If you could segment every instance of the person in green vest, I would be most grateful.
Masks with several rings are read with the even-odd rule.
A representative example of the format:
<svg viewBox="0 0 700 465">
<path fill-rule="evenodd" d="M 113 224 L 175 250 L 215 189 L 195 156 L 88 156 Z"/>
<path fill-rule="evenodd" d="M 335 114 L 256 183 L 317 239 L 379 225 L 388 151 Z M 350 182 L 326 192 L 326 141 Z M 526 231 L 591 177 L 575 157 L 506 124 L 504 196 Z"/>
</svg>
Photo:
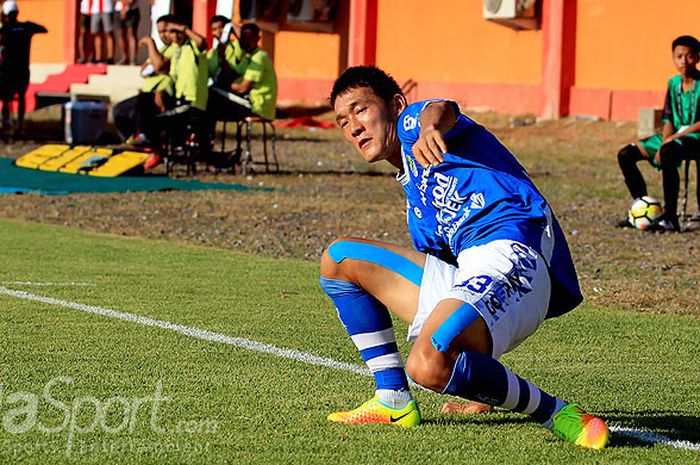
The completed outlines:
<svg viewBox="0 0 700 465">
<path fill-rule="evenodd" d="M 209 108 L 214 114 L 225 115 L 227 120 L 239 120 L 249 116 L 258 116 L 271 121 L 275 118 L 277 91 L 277 80 L 272 60 L 265 50 L 258 47 L 258 43 L 260 39 L 260 29 L 256 24 L 246 23 L 241 27 L 240 44 L 243 54 L 243 60 L 245 65 L 242 69 L 242 76 L 233 82 L 224 90 L 212 87 L 211 98 L 216 101 Z"/>
<path fill-rule="evenodd" d="M 211 33 L 215 40 L 213 46 L 207 51 L 207 55 L 209 71 L 209 86 L 215 86 L 220 88 L 227 89 L 234 82 L 240 79 L 247 63 L 244 59 L 244 53 L 240 45 L 239 39 L 229 19 L 221 15 L 217 15 L 212 17 L 210 21 Z"/>
<path fill-rule="evenodd" d="M 700 72 L 697 68 L 700 50 L 700 42 L 693 36 L 684 35 L 675 39 L 672 44 L 672 57 L 679 74 L 669 78 L 662 117 L 663 125 L 662 132 L 626 146 L 618 153 L 618 162 L 624 176 L 625 182 L 632 197 L 636 199 L 647 195 L 647 186 L 636 163 L 643 160 L 648 162 L 656 169 L 662 171 L 664 199 L 664 215 L 653 230 L 676 232 L 680 230 L 677 211 L 680 180 L 678 168 L 684 159 L 698 160 L 700 156 L 700 113 L 697 109 L 700 96 Z M 617 227 L 632 227 L 628 220 L 618 222 Z M 697 201 L 700 205 L 700 194 Z"/>
<path fill-rule="evenodd" d="M 158 18 L 156 25 L 158 33 L 163 44 L 159 49 L 151 36 L 142 37 L 139 41 L 139 45 L 147 48 L 148 58 L 142 67 L 141 75 L 144 79 L 140 94 L 120 102 L 113 108 L 113 117 L 117 130 L 123 141 L 130 145 L 148 145 L 149 141 L 147 134 L 151 132 L 149 124 L 158 113 L 165 111 L 167 101 L 172 99 L 174 91 L 174 83 L 169 74 L 170 62 L 178 47 L 173 43 L 169 29 L 169 24 L 173 19 L 173 15 L 165 15 Z"/>
<path fill-rule="evenodd" d="M 207 82 L 208 78 L 207 45 L 206 38 L 194 31 L 182 21 L 175 20 L 169 24 L 169 30 L 172 42 L 178 46 L 171 60 L 170 75 L 174 82 L 174 96 L 179 104 L 187 103 L 200 110 L 206 110 L 208 94 Z"/>
</svg>

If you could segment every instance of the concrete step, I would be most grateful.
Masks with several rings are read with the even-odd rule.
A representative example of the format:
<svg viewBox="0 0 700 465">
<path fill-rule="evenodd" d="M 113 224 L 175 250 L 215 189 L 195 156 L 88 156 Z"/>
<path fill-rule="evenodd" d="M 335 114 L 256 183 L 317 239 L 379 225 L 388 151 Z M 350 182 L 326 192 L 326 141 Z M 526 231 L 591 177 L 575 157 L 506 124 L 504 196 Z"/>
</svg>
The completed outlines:
<svg viewBox="0 0 700 465">
<path fill-rule="evenodd" d="M 44 82 L 49 75 L 62 73 L 66 68 L 66 64 L 30 64 L 30 83 L 36 83 L 36 84 Z"/>
<path fill-rule="evenodd" d="M 108 100 L 114 104 L 126 98 L 136 95 L 143 84 L 143 80 L 140 74 L 140 66 L 133 66 L 111 65 L 107 67 L 107 74 L 102 75 L 98 74 L 91 75 L 87 84 L 75 84 L 71 85 L 70 93 L 75 98 L 100 98 Z"/>
</svg>

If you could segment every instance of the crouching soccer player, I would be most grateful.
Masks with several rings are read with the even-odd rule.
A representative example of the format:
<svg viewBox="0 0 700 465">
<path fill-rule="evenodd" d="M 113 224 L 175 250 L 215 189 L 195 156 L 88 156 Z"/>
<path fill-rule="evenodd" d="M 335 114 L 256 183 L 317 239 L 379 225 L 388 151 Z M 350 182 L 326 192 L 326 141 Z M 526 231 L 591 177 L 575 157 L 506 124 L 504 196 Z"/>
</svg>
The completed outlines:
<svg viewBox="0 0 700 465">
<path fill-rule="evenodd" d="M 458 104 L 440 99 L 409 104 L 394 79 L 376 67 L 352 67 L 336 80 L 330 99 L 344 136 L 368 163 L 386 160 L 399 170 L 397 178 L 406 193 L 409 230 L 417 251 L 386 243 L 354 238 L 339 238 L 324 252 L 321 262 L 321 285 L 337 307 L 338 315 L 376 380 L 376 395 L 356 409 L 331 413 L 328 420 L 345 424 L 386 423 L 410 428 L 421 423 L 420 411 L 410 391 L 406 373 L 417 383 L 440 394 L 449 394 L 527 414 L 558 436 L 581 446 L 598 449 L 607 445 L 609 433 L 604 422 L 575 405 L 550 395 L 504 367 L 498 359 L 535 332 L 544 319 L 568 312 L 582 301 L 575 270 L 563 233 L 546 201 L 513 155 L 487 130 L 459 112 Z M 404 370 L 388 310 L 409 324 L 408 340 L 415 341 Z"/>
</svg>

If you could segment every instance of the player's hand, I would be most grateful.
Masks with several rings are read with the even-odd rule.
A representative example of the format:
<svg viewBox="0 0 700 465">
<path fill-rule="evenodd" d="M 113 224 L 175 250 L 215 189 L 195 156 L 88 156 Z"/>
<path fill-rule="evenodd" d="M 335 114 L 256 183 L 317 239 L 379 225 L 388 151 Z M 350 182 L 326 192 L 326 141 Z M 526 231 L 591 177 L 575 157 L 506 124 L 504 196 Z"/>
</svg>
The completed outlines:
<svg viewBox="0 0 700 465">
<path fill-rule="evenodd" d="M 412 148 L 413 153 L 416 160 L 424 169 L 430 166 L 436 166 L 444 161 L 444 154 L 447 153 L 447 146 L 442 134 L 435 126 L 428 126 L 421 129 L 418 139 Z"/>
<path fill-rule="evenodd" d="M 441 409 L 441 413 L 454 413 L 466 415 L 489 413 L 494 410 L 492 406 L 482 403 L 473 401 L 467 403 L 449 402 L 445 403 Z"/>
<path fill-rule="evenodd" d="M 154 40 L 149 36 L 144 36 L 138 40 L 138 46 L 147 46 Z"/>
</svg>

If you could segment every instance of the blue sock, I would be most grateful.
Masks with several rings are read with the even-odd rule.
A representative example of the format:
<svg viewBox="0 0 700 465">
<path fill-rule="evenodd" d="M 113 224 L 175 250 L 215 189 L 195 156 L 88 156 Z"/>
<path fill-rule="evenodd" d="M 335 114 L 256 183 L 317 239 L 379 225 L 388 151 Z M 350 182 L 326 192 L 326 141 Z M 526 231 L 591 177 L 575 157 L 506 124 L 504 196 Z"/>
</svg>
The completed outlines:
<svg viewBox="0 0 700 465">
<path fill-rule="evenodd" d="M 495 359 L 487 356 L 472 352 L 461 352 L 456 361 L 451 378 L 442 394 L 450 394 L 464 398 L 478 401 L 517 412 L 528 414 L 536 421 L 545 424 L 567 403 L 546 393 L 527 381 L 514 374 Z"/>
<path fill-rule="evenodd" d="M 385 391 L 408 391 L 409 387 L 402 360 L 397 348 L 391 319 L 388 311 L 385 306 L 372 296 L 356 285 L 345 281 L 330 279 L 321 277 L 320 285 L 332 300 L 337 309 L 339 317 L 375 378 L 378 395 Z"/>
</svg>

